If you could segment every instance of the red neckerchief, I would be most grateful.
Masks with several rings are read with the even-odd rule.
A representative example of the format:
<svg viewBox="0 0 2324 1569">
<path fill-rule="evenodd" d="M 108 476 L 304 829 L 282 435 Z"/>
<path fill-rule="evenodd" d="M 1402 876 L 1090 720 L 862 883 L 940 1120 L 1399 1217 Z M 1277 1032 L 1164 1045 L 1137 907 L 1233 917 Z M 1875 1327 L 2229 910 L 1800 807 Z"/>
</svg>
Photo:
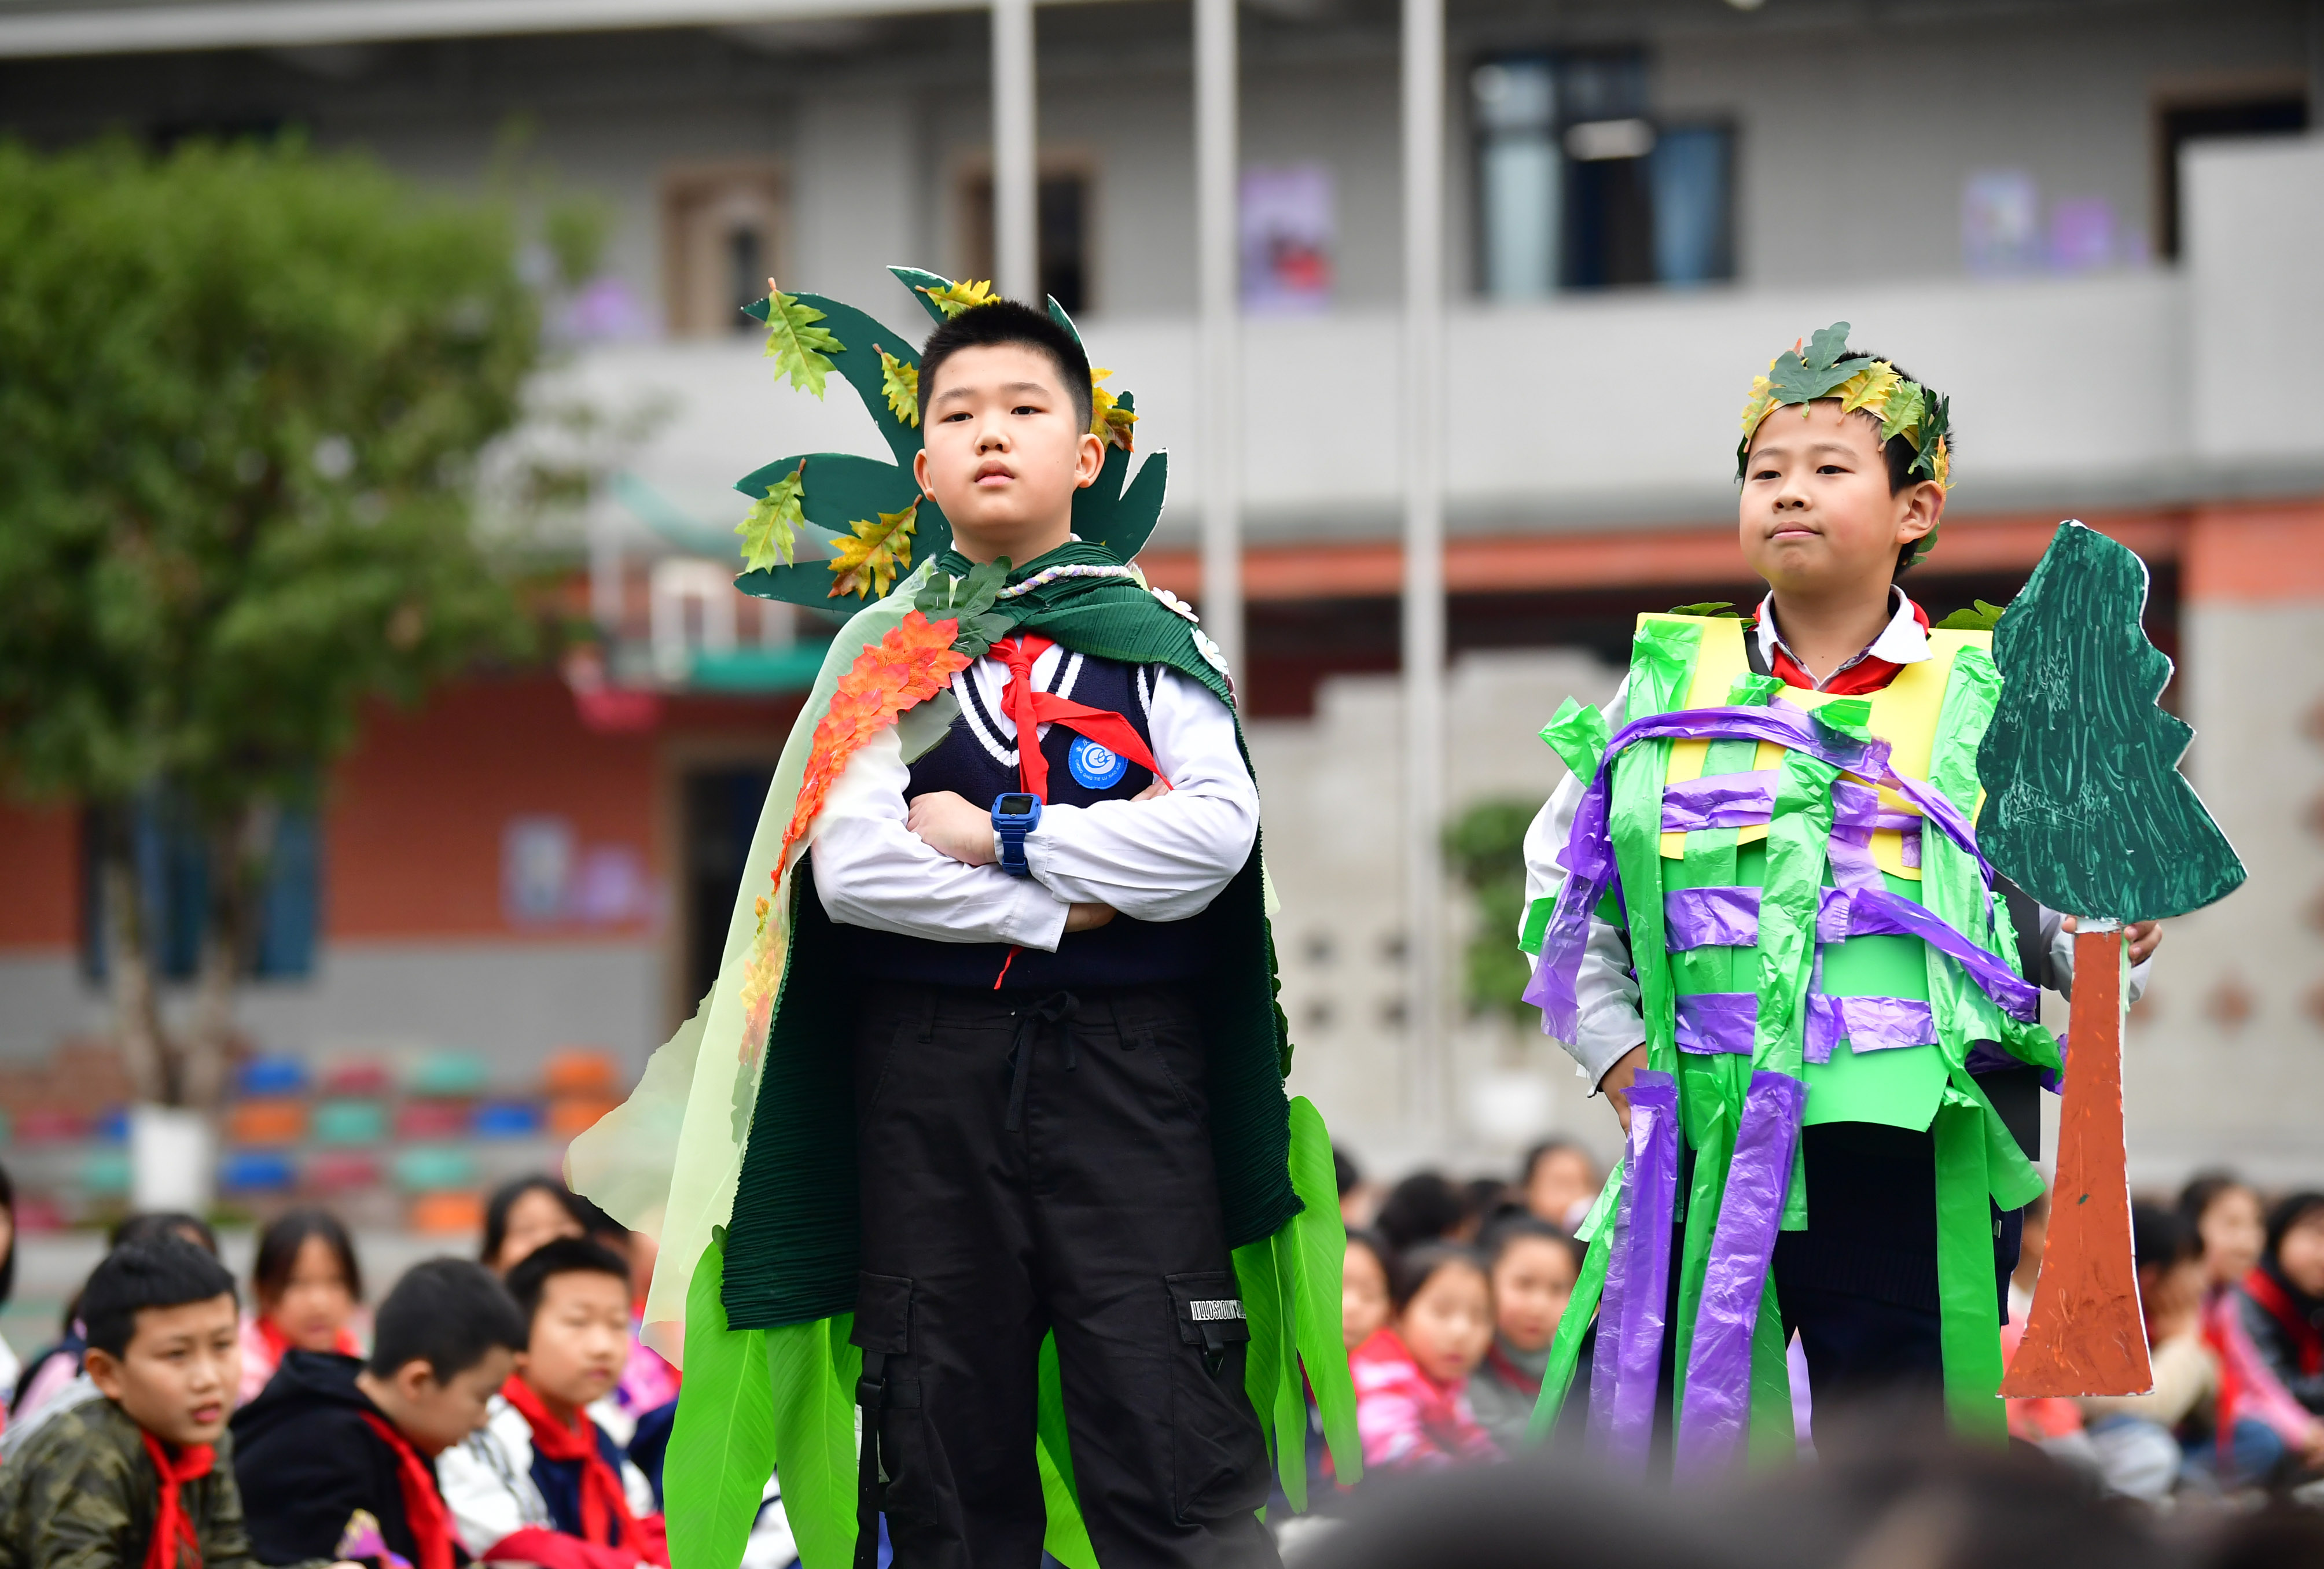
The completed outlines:
<svg viewBox="0 0 2324 1569">
<path fill-rule="evenodd" d="M 1527 1374 L 1509 1359 L 1502 1350 L 1497 1337 L 1488 1349 L 1486 1359 L 1504 1381 L 1526 1395 L 1538 1399 L 1543 1380 L 1541 1376 Z"/>
<path fill-rule="evenodd" d="M 1158 779 L 1164 778 L 1148 748 L 1125 715 L 1071 702 L 1035 687 L 1030 670 L 1035 660 L 1055 644 L 1050 640 L 1026 634 L 992 643 L 990 653 L 1006 664 L 1011 677 L 1001 702 L 1016 728 L 1022 790 L 1047 803 L 1047 762 L 1039 747 L 1038 724 L 1058 723 L 1153 774 Z"/>
<path fill-rule="evenodd" d="M 447 1512 L 429 1468 L 405 1437 L 388 1420 L 370 1411 L 364 1411 L 361 1418 L 392 1451 L 396 1460 L 399 1483 L 407 1523 L 415 1544 L 416 1569 L 455 1569 L 452 1533 Z"/>
<path fill-rule="evenodd" d="M 2324 1334 L 2300 1311 L 2282 1284 L 2264 1268 L 2255 1266 L 2242 1282 L 2242 1289 L 2272 1316 L 2292 1338 L 2302 1376 L 2313 1376 L 2324 1372 Z"/>
<path fill-rule="evenodd" d="M 262 1313 L 256 1319 L 256 1326 L 262 1339 L 272 1353 L 277 1367 L 290 1351 L 300 1349 L 270 1317 Z M 336 1334 L 333 1350 L 340 1355 L 362 1355 L 360 1344 L 347 1329 L 342 1327 Z"/>
<path fill-rule="evenodd" d="M 666 1546 L 659 1553 L 629 1509 L 622 1478 L 604 1457 L 597 1442 L 597 1430 L 586 1413 L 576 1412 L 572 1427 L 562 1426 L 550 1416 L 538 1396 L 520 1377 L 512 1375 L 501 1390 L 502 1396 L 530 1422 L 535 1453 L 554 1462 L 580 1464 L 579 1502 L 583 1539 L 600 1545 L 625 1544 L 652 1563 L 669 1564 Z"/>
<path fill-rule="evenodd" d="M 156 1516 L 144 1562 L 145 1569 L 180 1569 L 180 1544 L 191 1553 L 193 1569 L 201 1569 L 201 1549 L 194 1524 L 181 1505 L 180 1484 L 210 1473 L 216 1453 L 211 1445 L 189 1445 L 172 1461 L 166 1445 L 151 1432 L 141 1429 L 141 1437 L 159 1478 Z"/>
<path fill-rule="evenodd" d="M 1904 667 L 1902 664 L 1867 654 L 1834 676 L 1821 691 L 1832 695 L 1862 695 L 1885 689 Z M 1793 687 L 1815 690 L 1816 679 L 1794 659 L 1777 637 L 1774 641 L 1770 668 L 1773 674 Z M 1925 634 L 1931 626 L 1926 612 L 1907 596 L 1904 600 Z"/>
</svg>

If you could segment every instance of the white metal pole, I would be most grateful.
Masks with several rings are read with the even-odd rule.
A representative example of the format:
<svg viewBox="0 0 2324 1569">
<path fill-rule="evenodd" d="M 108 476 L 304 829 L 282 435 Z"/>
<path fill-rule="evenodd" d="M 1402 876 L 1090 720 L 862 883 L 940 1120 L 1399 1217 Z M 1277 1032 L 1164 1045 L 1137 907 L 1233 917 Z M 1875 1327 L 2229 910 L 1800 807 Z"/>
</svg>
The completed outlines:
<svg viewBox="0 0 2324 1569">
<path fill-rule="evenodd" d="M 1194 0 L 1198 261 L 1202 410 L 1202 611 L 1204 626 L 1224 654 L 1229 667 L 1246 680 L 1240 504 L 1240 377 L 1238 251 L 1239 82 L 1236 0 Z"/>
<path fill-rule="evenodd" d="M 1448 1124 L 1447 1009 L 1440 834 L 1443 815 L 1443 686 L 1445 629 L 1443 498 L 1443 0 L 1402 0 L 1402 96 L 1405 305 L 1402 404 L 1404 505 L 1403 669 L 1406 728 L 1406 804 L 1407 1019 L 1414 1115 L 1423 1130 L 1441 1133 Z"/>
<path fill-rule="evenodd" d="M 994 262 L 999 291 L 1009 298 L 1040 307 L 1038 240 L 1037 97 L 1033 0 L 991 0 Z"/>
</svg>

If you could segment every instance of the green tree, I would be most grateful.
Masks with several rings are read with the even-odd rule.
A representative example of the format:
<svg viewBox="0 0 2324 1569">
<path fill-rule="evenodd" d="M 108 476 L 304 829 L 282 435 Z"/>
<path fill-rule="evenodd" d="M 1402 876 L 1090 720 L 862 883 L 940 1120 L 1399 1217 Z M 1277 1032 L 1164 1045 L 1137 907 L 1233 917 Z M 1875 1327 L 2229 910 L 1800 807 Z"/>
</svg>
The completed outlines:
<svg viewBox="0 0 2324 1569">
<path fill-rule="evenodd" d="M 188 145 L 158 159 L 120 142 L 51 157 L 0 143 L 0 780 L 19 795 L 81 803 L 97 831 L 115 1029 L 141 1096 L 206 1106 L 219 1094 L 235 979 L 245 963 L 276 812 L 313 794 L 374 698 L 410 702 L 481 656 L 521 652 L 530 634 L 503 560 L 479 542 L 471 512 L 477 454 L 520 419 L 523 385 L 541 356 L 540 299 L 518 276 L 514 222 L 501 208 L 423 197 L 361 156 L 317 154 L 300 143 Z M 181 1046 L 162 1034 L 130 830 L 136 806 L 164 793 L 192 813 L 208 849 L 209 903 L 192 1030 Z"/>
<path fill-rule="evenodd" d="M 1520 1022 L 1533 1011 L 1520 998 L 1531 971 L 1516 941 L 1525 904 L 1524 839 L 1536 806 L 1518 800 L 1489 800 L 1471 805 L 1448 826 L 1443 836 L 1447 863 L 1471 893 L 1478 922 L 1464 956 L 1464 1001 L 1472 1013 L 1503 1013 Z"/>
</svg>

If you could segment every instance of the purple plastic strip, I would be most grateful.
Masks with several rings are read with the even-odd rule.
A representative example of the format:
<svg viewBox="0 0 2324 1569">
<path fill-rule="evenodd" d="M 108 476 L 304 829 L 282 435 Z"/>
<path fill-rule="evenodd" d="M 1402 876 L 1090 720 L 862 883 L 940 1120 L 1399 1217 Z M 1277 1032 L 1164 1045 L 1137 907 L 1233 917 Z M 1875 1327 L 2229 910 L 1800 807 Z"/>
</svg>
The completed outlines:
<svg viewBox="0 0 2324 1569">
<path fill-rule="evenodd" d="M 1773 1249 L 1781 1223 L 1807 1087 L 1803 1081 L 1777 1072 L 1757 1072 L 1750 1079 L 1709 1255 L 1689 1357 L 1674 1461 L 1675 1476 L 1683 1480 L 1720 1473 L 1739 1456 L 1748 1424 L 1753 1344 Z"/>
<path fill-rule="evenodd" d="M 1676 1086 L 1674 1075 L 1641 1070 L 1629 1094 L 1632 1111 L 1627 1166 L 1628 1226 L 1619 1263 L 1624 1274 L 1619 1332 L 1610 1349 L 1601 1333 L 1597 1354 L 1612 1356 L 1617 1365 L 1603 1440 L 1606 1455 L 1618 1469 L 1643 1472 L 1650 1449 L 1665 1317 L 1676 1168 Z"/>
<path fill-rule="evenodd" d="M 1763 825 L 1771 821 L 1775 770 L 1715 775 L 1669 784 L 1665 789 L 1662 826 L 1665 832 Z M 1924 820 L 1919 813 L 1882 812 L 1876 789 L 1844 778 L 1835 790 L 1835 823 L 1917 835 Z"/>
<path fill-rule="evenodd" d="M 1807 995 L 1803 1035 L 1804 1060 L 1814 1065 L 1828 1063 L 1838 1042 L 1844 1039 L 1857 1053 L 1932 1045 L 1937 1040 L 1932 1006 L 1923 1000 L 1886 996 L 1831 996 L 1812 987 Z M 1696 1055 L 1751 1055 L 1757 1005 L 1756 993 L 1704 993 L 1682 995 L 1675 999 L 1676 1043 L 1681 1051 Z"/>
<path fill-rule="evenodd" d="M 1973 981 L 2012 1017 L 2029 1023 L 2038 1016 L 2039 989 L 2015 974 L 2005 960 L 1964 937 L 1924 906 L 1881 887 L 1858 890 L 1829 887 L 1821 891 L 1816 940 L 1824 945 L 1854 937 L 1894 934 L 1919 938 L 1961 964 Z M 1758 888 L 1735 886 L 1676 890 L 1665 895 L 1666 947 L 1674 952 L 1708 946 L 1752 947 L 1757 940 Z M 1843 856 L 1835 834 L 1834 862 Z"/>
</svg>

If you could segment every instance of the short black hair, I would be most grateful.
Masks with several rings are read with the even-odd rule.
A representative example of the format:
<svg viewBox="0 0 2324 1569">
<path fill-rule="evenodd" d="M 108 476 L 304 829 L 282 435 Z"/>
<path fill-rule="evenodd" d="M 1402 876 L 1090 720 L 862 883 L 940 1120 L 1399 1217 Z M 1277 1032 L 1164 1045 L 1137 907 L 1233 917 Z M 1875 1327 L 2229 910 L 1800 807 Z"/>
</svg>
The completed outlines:
<svg viewBox="0 0 2324 1569">
<path fill-rule="evenodd" d="M 220 1252 L 214 1230 L 203 1220 L 191 1213 L 156 1211 L 134 1213 L 124 1217 L 110 1231 L 107 1244 L 110 1251 L 131 1243 L 152 1241 L 167 1236 L 179 1236 L 217 1257 Z"/>
<path fill-rule="evenodd" d="M 1389 1267 L 1390 1300 L 1396 1311 L 1401 1314 L 1431 1278 L 1447 1268 L 1462 1267 L 1474 1270 L 1489 1282 L 1489 1271 L 1483 1258 L 1472 1248 L 1455 1243 L 1431 1243 L 1399 1253 Z"/>
<path fill-rule="evenodd" d="M 1087 431 L 1094 421 L 1091 366 L 1084 348 L 1072 334 L 1042 311 L 1006 299 L 965 309 L 934 330 L 922 351 L 918 381 L 919 415 L 924 426 L 940 366 L 952 355 L 966 348 L 1014 344 L 1032 348 L 1048 356 L 1057 367 L 1064 390 L 1073 403 L 1082 430 Z"/>
<path fill-rule="evenodd" d="M 1373 1220 L 1376 1226 L 1399 1252 L 1444 1237 L 1459 1230 L 1470 1214 L 1463 1194 L 1439 1172 L 1425 1170 L 1407 1177 L 1394 1187 Z"/>
<path fill-rule="evenodd" d="M 549 1280 L 557 1275 L 578 1272 L 600 1273 L 619 1279 L 627 1289 L 632 1279 L 625 1260 L 604 1244 L 587 1238 L 568 1238 L 550 1240 L 512 1268 L 505 1278 L 505 1287 L 529 1325 L 537 1315 Z"/>
<path fill-rule="evenodd" d="M 534 1173 L 512 1179 L 495 1190 L 488 1200 L 479 1258 L 486 1265 L 493 1262 L 505 1243 L 510 1213 L 517 1201 L 529 1193 L 539 1191 L 550 1195 L 585 1229 L 588 1222 L 573 1196 L 561 1181 L 544 1174 Z"/>
<path fill-rule="evenodd" d="M 1332 1147 L 1337 1196 L 1343 1200 L 1363 1180 L 1360 1168 L 1353 1156 L 1342 1146 L 1334 1142 Z"/>
<path fill-rule="evenodd" d="M 2236 1190 L 2250 1191 L 2248 1185 L 2233 1171 L 2224 1168 L 2209 1168 L 2195 1173 L 2180 1191 L 2176 1202 L 2180 1213 L 2190 1225 L 2199 1228 L 2211 1207 L 2222 1196 Z"/>
<path fill-rule="evenodd" d="M 108 1252 L 90 1276 L 80 1296 L 80 1311 L 88 1345 L 119 1358 L 134 1337 L 138 1312 L 208 1301 L 223 1295 L 238 1301 L 233 1277 L 217 1259 L 180 1237 L 172 1234 L 129 1243 Z"/>
<path fill-rule="evenodd" d="M 2279 1200 L 2268 1213 L 2266 1220 L 2265 1254 L 2270 1261 L 2279 1261 L 2282 1243 L 2286 1234 L 2312 1214 L 2324 1209 L 2324 1192 L 2301 1189 Z"/>
<path fill-rule="evenodd" d="M 502 1282 L 480 1264 L 467 1260 L 439 1258 L 420 1262 L 409 1270 L 379 1306 L 374 1318 L 374 1345 L 368 1365 L 374 1375 L 386 1379 L 414 1360 L 426 1360 L 438 1382 L 447 1381 L 479 1363 L 495 1347 L 521 1352 L 529 1343 L 529 1326 Z"/>
<path fill-rule="evenodd" d="M 1554 1135 L 1538 1142 L 1529 1148 L 1524 1155 L 1516 1185 L 1520 1188 L 1530 1185 L 1541 1162 L 1552 1155 L 1571 1151 L 1582 1156 L 1588 1169 L 1595 1173 L 1597 1161 L 1576 1140 Z"/>
<path fill-rule="evenodd" d="M 321 1240 L 336 1258 L 351 1297 L 360 1302 L 363 1293 L 361 1272 L 350 1235 L 336 1216 L 318 1207 L 290 1210 L 265 1226 L 260 1234 L 253 1271 L 254 1296 L 260 1308 L 279 1299 L 288 1286 L 305 1243 L 311 1239 Z"/>
<path fill-rule="evenodd" d="M 1583 1247 L 1570 1234 L 1528 1212 L 1521 1211 L 1499 1219 L 1487 1227 L 1480 1240 L 1479 1249 L 1490 1271 L 1517 1242 L 1531 1239 L 1553 1243 L 1567 1252 L 1578 1274 L 1583 1262 Z"/>
<path fill-rule="evenodd" d="M 2166 1271 L 2193 1257 L 2198 1250 L 2194 1227 L 2176 1208 L 2140 1201 L 2132 1205 L 2131 1212 L 2134 1264 L 2140 1269 Z"/>
</svg>

